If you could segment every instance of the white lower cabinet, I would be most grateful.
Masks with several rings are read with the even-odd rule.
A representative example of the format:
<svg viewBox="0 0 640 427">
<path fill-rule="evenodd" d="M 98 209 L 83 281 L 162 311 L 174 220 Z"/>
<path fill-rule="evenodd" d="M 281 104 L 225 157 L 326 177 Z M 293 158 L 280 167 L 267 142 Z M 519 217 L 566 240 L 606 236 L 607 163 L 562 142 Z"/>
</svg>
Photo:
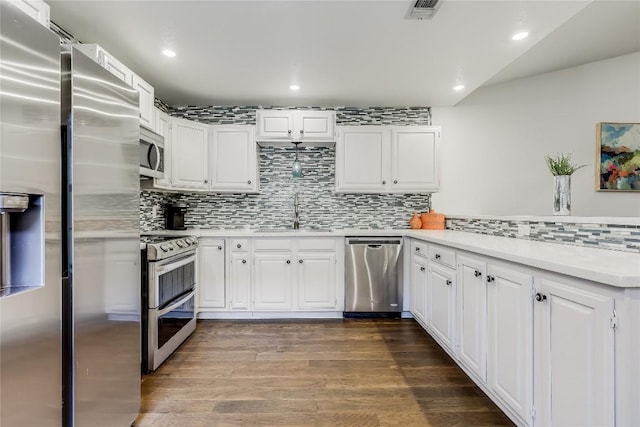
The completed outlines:
<svg viewBox="0 0 640 427">
<path fill-rule="evenodd" d="M 638 371 L 617 368 L 622 360 L 625 365 L 637 362 L 638 349 L 629 344 L 635 338 L 628 332 L 616 338 L 616 304 L 630 322 L 633 318 L 638 293 L 628 294 L 607 286 L 464 251 L 457 251 L 419 241 L 411 240 L 411 313 L 426 329 L 455 359 L 470 376 L 518 425 L 535 426 L 602 426 L 627 425 L 638 411 L 628 393 L 637 396 L 639 388 L 631 380 Z M 420 283 L 426 283 L 426 311 L 421 310 Z M 447 266 L 450 259 L 457 259 L 455 276 Z M 429 261 L 416 254 L 424 251 L 428 245 Z M 624 336 L 625 343 L 615 341 Z M 425 266 L 427 277 L 423 277 Z"/>
<path fill-rule="evenodd" d="M 536 333 L 534 343 L 535 373 L 535 405 L 536 411 L 535 426 L 610 426 L 615 425 L 615 376 L 614 331 L 613 327 L 614 297 L 576 287 L 575 281 L 558 279 L 536 278 L 534 312 Z"/>
<path fill-rule="evenodd" d="M 229 296 L 229 308 L 232 312 L 236 310 L 243 311 L 249 311 L 251 308 L 251 269 L 250 256 L 248 252 L 233 252 L 232 250 L 230 257 L 228 280 Z"/>
<path fill-rule="evenodd" d="M 338 305 L 336 291 L 336 257 L 335 252 L 329 253 L 302 253 L 298 254 L 297 275 L 298 307 L 301 310 L 331 309 L 336 310 Z"/>
<path fill-rule="evenodd" d="M 455 271 L 430 262 L 427 269 L 427 301 L 428 325 L 437 340 L 449 351 L 453 351 L 455 328 Z"/>
<path fill-rule="evenodd" d="M 460 360 L 482 381 L 486 381 L 487 367 L 487 287 L 485 279 L 486 275 L 486 262 L 479 258 L 462 255 L 458 257 L 457 272 L 458 279 L 457 286 L 457 315 L 457 353 Z"/>
<path fill-rule="evenodd" d="M 426 306 L 427 302 L 426 298 L 427 276 L 426 268 L 427 264 L 426 258 L 417 255 L 413 255 L 411 264 L 412 268 L 411 277 L 411 294 L 410 296 L 411 312 L 414 317 L 421 325 L 426 326 L 427 322 Z"/>
<path fill-rule="evenodd" d="M 490 389 L 514 412 L 529 423 L 531 419 L 533 380 L 533 351 L 532 347 L 533 335 L 532 303 L 531 294 L 533 276 L 528 272 L 510 265 L 489 263 L 486 276 L 488 317 L 487 383 Z"/>
<path fill-rule="evenodd" d="M 252 279 L 253 287 L 253 310 L 290 310 L 293 308 L 292 303 L 292 285 L 294 276 L 294 272 L 291 253 L 262 253 L 256 252 L 253 256 L 254 263 Z"/>
<path fill-rule="evenodd" d="M 200 239 L 198 250 L 198 304 L 199 308 L 224 308 L 227 306 L 225 272 L 225 241 L 221 239 Z"/>
</svg>

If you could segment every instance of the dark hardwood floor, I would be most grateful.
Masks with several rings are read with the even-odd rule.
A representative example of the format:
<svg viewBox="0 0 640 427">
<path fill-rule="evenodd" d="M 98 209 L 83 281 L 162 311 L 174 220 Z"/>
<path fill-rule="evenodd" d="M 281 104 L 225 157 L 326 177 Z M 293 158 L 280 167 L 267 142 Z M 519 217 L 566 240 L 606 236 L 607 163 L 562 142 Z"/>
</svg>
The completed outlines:
<svg viewBox="0 0 640 427">
<path fill-rule="evenodd" d="M 353 427 L 390 426 L 514 425 L 413 320 L 358 319 L 354 320 L 272 321 L 199 321 L 197 331 L 158 371 L 143 378 L 141 413 L 135 425 L 139 427 L 252 426 L 304 427 L 309 426 Z"/>
</svg>

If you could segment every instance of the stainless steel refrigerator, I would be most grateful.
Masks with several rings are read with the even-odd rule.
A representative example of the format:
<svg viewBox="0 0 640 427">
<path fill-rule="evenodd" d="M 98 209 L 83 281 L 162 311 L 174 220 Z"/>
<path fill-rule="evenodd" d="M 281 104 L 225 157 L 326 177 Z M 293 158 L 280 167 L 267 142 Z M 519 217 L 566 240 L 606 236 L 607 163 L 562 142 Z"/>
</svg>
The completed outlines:
<svg viewBox="0 0 640 427">
<path fill-rule="evenodd" d="M 138 139 L 139 135 L 138 94 L 76 49 L 60 51 L 59 38 L 6 1 L 0 1 L 0 123 L 0 212 L 5 205 L 1 223 L 2 293 L 0 300 L 0 422 L 1 426 L 130 426 L 138 414 L 140 399 L 140 308 Z"/>
</svg>

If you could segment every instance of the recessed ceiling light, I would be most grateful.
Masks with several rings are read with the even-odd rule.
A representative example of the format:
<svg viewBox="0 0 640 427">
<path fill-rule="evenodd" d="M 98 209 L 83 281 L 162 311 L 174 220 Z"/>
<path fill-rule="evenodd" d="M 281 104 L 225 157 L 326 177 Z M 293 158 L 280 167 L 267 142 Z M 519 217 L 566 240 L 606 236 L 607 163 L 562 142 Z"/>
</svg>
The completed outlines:
<svg viewBox="0 0 640 427">
<path fill-rule="evenodd" d="M 174 57 L 176 56 L 176 52 L 172 50 L 168 49 L 164 49 L 162 52 L 165 56 L 170 57 Z"/>
<path fill-rule="evenodd" d="M 516 33 L 512 36 L 512 40 L 517 41 L 525 39 L 527 36 L 528 38 L 529 33 L 525 31 L 520 32 Z"/>
<path fill-rule="evenodd" d="M 453 87 L 453 90 L 458 91 L 460 91 L 464 89 L 465 87 L 464 85 L 460 84 L 461 85 L 457 85 Z"/>
<path fill-rule="evenodd" d="M 290 90 L 295 91 L 299 90 L 300 88 L 300 86 L 298 85 L 291 85 L 289 86 Z"/>
</svg>

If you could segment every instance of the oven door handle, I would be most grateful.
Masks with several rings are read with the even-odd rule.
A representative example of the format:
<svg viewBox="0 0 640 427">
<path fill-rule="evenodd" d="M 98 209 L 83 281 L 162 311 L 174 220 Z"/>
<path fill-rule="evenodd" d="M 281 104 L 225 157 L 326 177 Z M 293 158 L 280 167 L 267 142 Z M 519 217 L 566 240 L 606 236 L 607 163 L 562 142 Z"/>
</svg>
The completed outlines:
<svg viewBox="0 0 640 427">
<path fill-rule="evenodd" d="M 161 316 L 174 310 L 183 304 L 191 298 L 195 297 L 195 289 L 194 289 L 178 301 L 175 303 L 158 311 L 156 315 L 157 318 L 161 317 Z"/>
<path fill-rule="evenodd" d="M 192 262 L 195 262 L 196 258 L 195 251 L 181 258 L 164 260 L 164 263 L 157 263 L 155 272 L 157 276 L 181 267 Z"/>
</svg>

